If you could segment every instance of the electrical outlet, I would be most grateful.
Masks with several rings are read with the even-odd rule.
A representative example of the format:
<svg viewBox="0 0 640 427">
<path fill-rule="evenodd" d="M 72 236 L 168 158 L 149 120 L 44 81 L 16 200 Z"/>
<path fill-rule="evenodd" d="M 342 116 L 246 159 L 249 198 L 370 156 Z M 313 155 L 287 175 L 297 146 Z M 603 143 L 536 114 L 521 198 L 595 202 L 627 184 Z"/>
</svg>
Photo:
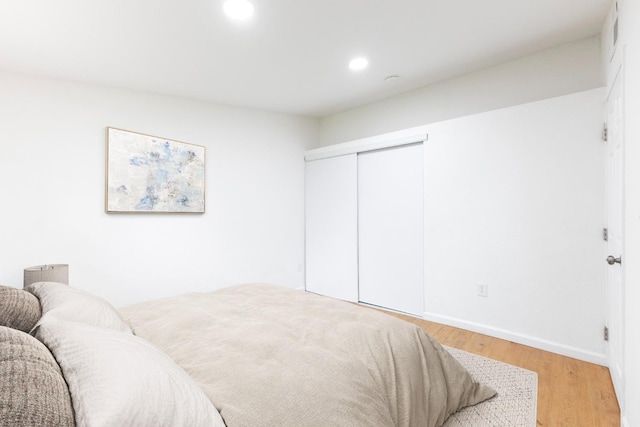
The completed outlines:
<svg viewBox="0 0 640 427">
<path fill-rule="evenodd" d="M 488 285 L 486 284 L 478 284 L 477 287 L 477 295 L 483 297 L 488 297 Z"/>
</svg>

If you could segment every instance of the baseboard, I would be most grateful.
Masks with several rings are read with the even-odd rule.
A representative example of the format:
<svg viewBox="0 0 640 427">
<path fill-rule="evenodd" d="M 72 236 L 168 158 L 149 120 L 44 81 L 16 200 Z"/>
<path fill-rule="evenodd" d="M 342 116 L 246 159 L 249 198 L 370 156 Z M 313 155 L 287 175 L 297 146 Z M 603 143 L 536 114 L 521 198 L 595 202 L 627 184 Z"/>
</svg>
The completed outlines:
<svg viewBox="0 0 640 427">
<path fill-rule="evenodd" d="M 608 366 L 606 355 L 555 342 L 502 329 L 460 319 L 425 312 L 423 318 L 426 320 L 475 332 L 510 341 L 573 358 L 603 366 Z"/>
</svg>

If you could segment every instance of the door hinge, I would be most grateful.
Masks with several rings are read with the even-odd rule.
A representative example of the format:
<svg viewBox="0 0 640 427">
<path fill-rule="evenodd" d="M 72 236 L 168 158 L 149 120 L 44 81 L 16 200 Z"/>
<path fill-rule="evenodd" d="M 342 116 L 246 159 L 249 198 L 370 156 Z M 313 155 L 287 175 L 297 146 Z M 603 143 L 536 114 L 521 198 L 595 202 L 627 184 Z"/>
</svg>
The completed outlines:
<svg viewBox="0 0 640 427">
<path fill-rule="evenodd" d="M 604 329 L 604 339 L 605 341 L 609 341 L 609 331 L 608 327 L 605 326 Z"/>
<path fill-rule="evenodd" d="M 604 142 L 607 142 L 608 140 L 608 128 L 606 123 L 603 123 L 603 126 L 602 133 L 601 137 Z"/>
<path fill-rule="evenodd" d="M 607 228 L 603 228 L 602 236 L 604 241 L 608 241 L 608 230 Z"/>
</svg>

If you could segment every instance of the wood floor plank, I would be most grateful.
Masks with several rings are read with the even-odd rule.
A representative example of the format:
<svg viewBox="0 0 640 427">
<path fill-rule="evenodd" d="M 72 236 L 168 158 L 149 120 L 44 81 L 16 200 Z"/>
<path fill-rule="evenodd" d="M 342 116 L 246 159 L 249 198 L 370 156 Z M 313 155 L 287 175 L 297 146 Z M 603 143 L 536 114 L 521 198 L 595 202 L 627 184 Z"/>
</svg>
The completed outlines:
<svg viewBox="0 0 640 427">
<path fill-rule="evenodd" d="M 608 368 L 504 340 L 396 313 L 384 312 L 406 320 L 419 326 L 442 344 L 524 368 L 538 373 L 538 426 L 620 427 L 620 413 Z"/>
</svg>

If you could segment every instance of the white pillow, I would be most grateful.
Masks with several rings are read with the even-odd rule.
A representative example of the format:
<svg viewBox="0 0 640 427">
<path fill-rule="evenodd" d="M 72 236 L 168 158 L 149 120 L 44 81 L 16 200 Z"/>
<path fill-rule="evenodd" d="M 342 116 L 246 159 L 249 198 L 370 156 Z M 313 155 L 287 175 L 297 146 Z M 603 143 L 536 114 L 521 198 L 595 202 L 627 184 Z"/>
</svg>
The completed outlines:
<svg viewBox="0 0 640 427">
<path fill-rule="evenodd" d="M 69 386 L 77 426 L 107 427 L 116 426 L 187 426 L 191 427 L 208 426 L 224 427 L 224 423 L 219 413 L 193 379 L 164 353 L 145 340 L 133 335 L 79 323 L 50 319 L 35 327 L 35 336 L 51 350 L 57 361 Z"/>
<path fill-rule="evenodd" d="M 64 284 L 55 282 L 36 282 L 26 286 L 25 290 L 35 295 L 40 301 L 42 309 L 42 317 L 34 329 L 48 317 L 54 317 L 60 320 L 73 321 L 95 326 L 107 328 L 123 332 L 132 333 L 131 329 L 122 319 L 115 308 L 104 299 L 84 291 L 70 287 Z"/>
</svg>

